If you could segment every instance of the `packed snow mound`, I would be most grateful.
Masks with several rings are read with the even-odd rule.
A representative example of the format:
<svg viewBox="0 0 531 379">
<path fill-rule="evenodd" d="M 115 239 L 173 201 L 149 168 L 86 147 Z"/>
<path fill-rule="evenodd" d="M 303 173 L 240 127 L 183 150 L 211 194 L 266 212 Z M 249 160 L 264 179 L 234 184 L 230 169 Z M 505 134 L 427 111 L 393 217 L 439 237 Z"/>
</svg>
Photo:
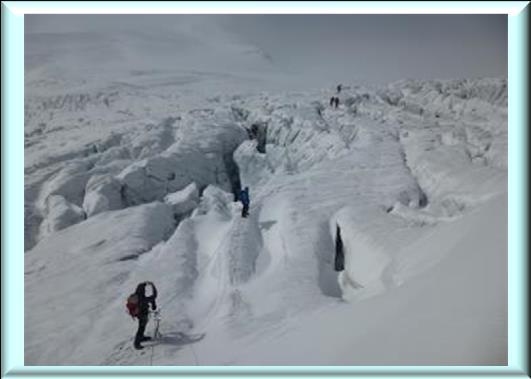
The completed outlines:
<svg viewBox="0 0 531 379">
<path fill-rule="evenodd" d="M 507 80 L 403 81 L 380 87 L 345 85 L 340 94 L 327 89 L 302 92 L 260 92 L 228 86 L 235 78 L 189 74 L 212 82 L 202 85 L 159 72 L 138 71 L 129 79 L 62 89 L 63 84 L 43 82 L 26 96 L 25 153 L 25 281 L 26 364 L 76 364 L 149 365 L 149 356 L 130 347 L 136 324 L 124 322 L 123 300 L 140 281 L 153 280 L 159 288 L 163 338 L 154 350 L 153 364 L 214 364 L 318 362 L 324 364 L 396 363 L 388 354 L 379 361 L 369 354 L 386 343 L 381 334 L 386 320 L 417 320 L 433 303 L 422 289 L 424 279 L 441 268 L 447 276 L 461 271 L 460 263 L 483 284 L 481 265 L 474 266 L 475 253 L 463 254 L 464 247 L 475 252 L 485 248 L 480 239 L 467 239 L 467 231 L 495 230 L 490 222 L 474 224 L 493 209 L 506 213 L 507 171 Z M 333 338 L 302 357 L 295 350 L 276 347 L 276 353 L 260 350 L 271 341 L 306 344 L 301 335 L 313 335 L 318 324 L 331 336 L 344 329 L 338 347 L 360 352 L 354 359 L 346 349 L 333 356 L 320 350 L 335 351 Z M 482 298 L 480 305 L 494 311 L 480 318 L 480 328 L 490 328 L 497 363 L 501 355 L 506 318 L 501 310 L 504 295 L 499 291 L 491 303 Z M 488 256 L 500 265 L 488 268 L 495 284 L 505 279 L 506 235 L 499 233 L 500 243 L 489 245 Z M 482 293 L 479 284 L 468 291 L 454 291 L 456 298 L 442 297 L 443 305 L 463 304 Z M 415 340 L 425 353 L 417 363 L 436 362 L 438 353 L 429 340 Z M 250 214 L 241 218 L 240 188 L 250 186 Z M 337 228 L 341 230 L 345 269 L 335 267 Z M 419 294 L 413 315 L 395 299 L 395 295 L 407 302 Z M 463 328 L 449 329 L 448 340 L 457 341 Z M 489 355 L 473 355 L 471 362 L 490 362 Z M 480 333 L 465 333 L 475 347 Z M 339 96 L 339 107 L 329 106 L 330 96 Z M 465 362 L 451 354 L 440 362 Z M 350 328 L 352 314 L 357 314 L 357 328 Z M 49 344 L 48 336 L 53 334 L 58 344 Z M 355 341 L 371 341 L 376 345 L 361 345 Z M 304 320 L 305 330 L 292 320 Z M 403 351 L 414 351 L 407 341 Z M 64 316 L 53 312 L 65 308 Z M 185 345 L 194 343 L 194 352 Z M 86 336 L 87 324 L 93 332 Z"/>
</svg>

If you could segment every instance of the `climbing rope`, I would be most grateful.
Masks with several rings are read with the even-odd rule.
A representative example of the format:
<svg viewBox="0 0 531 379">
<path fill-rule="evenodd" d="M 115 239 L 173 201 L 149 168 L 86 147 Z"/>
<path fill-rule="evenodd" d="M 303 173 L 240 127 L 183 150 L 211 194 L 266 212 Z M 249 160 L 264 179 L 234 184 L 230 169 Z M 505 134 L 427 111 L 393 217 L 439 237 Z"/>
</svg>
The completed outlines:
<svg viewBox="0 0 531 379">
<path fill-rule="evenodd" d="M 201 266 L 198 270 L 198 276 L 200 276 L 213 260 L 219 253 L 234 234 L 233 231 L 237 226 L 236 217 L 231 222 L 231 226 L 229 227 L 229 231 L 222 239 L 218 245 L 216 249 Z M 155 322 L 155 327 L 153 335 L 155 339 L 161 337 L 159 329 L 161 319 L 160 314 L 160 307 L 158 310 L 149 312 L 153 314 Z M 193 344 L 189 344 L 193 357 L 196 366 L 200 366 L 198 355 L 193 346 Z M 150 366 L 154 365 L 153 364 L 155 345 L 151 346 L 150 362 Z M 166 304 L 172 302 L 181 293 L 176 293 L 165 302 Z M 207 319 L 206 323 L 203 327 L 209 324 L 211 320 L 212 314 L 210 314 Z M 220 305 L 217 303 L 216 307 Z"/>
<path fill-rule="evenodd" d="M 196 366 L 199 366 L 199 362 L 194 348 L 192 343 L 191 345 L 190 343 L 190 348 L 191 348 L 195 363 Z"/>
<path fill-rule="evenodd" d="M 198 277 L 203 273 L 206 268 L 213 260 L 218 254 L 218 253 L 222 248 L 223 246 L 230 237 L 235 226 L 234 224 L 234 220 L 231 221 L 232 224 L 229 229 L 231 230 L 229 232 L 225 234 L 221 241 L 216 248 L 216 249 L 213 254 L 210 255 L 207 259 L 197 271 L 197 275 Z M 175 294 L 165 301 L 165 305 L 170 303 L 182 293 L 176 292 Z"/>
</svg>

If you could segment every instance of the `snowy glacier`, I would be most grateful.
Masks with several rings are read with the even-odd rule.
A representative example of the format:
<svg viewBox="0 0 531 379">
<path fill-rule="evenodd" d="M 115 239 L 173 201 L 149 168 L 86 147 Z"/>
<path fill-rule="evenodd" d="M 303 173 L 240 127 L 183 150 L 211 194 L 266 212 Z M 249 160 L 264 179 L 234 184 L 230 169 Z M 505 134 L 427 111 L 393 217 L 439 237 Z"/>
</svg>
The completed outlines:
<svg viewBox="0 0 531 379">
<path fill-rule="evenodd" d="M 89 34 L 77 34 L 64 41 L 56 35 L 28 35 L 25 86 L 25 207 L 24 340 L 26 365 L 506 365 L 507 358 L 507 78 L 436 80 L 403 80 L 385 85 L 346 84 L 338 95 L 335 88 L 289 89 L 289 80 L 275 71 L 270 58 L 248 46 L 234 46 L 199 57 L 205 49 L 183 37 L 183 56 L 153 70 L 148 59 L 132 58 L 131 38 L 102 39 Z M 125 312 L 125 300 L 139 281 L 152 280 L 158 287 L 162 338 L 150 348 L 137 352 L 131 345 L 137 326 Z M 146 51 L 165 51 L 168 38 L 142 39 L 135 40 Z M 246 185 L 250 190 L 250 216 L 242 219 L 238 193 Z M 345 270 L 335 271 L 339 229 Z M 211 60 L 219 61 L 218 70 L 193 64 Z M 339 96 L 339 108 L 329 106 L 330 96 Z M 124 61 L 140 62 L 136 67 L 123 66 Z M 94 58 L 110 50 L 103 61 Z M 94 70 L 94 65 L 106 66 L 107 70 Z"/>
</svg>

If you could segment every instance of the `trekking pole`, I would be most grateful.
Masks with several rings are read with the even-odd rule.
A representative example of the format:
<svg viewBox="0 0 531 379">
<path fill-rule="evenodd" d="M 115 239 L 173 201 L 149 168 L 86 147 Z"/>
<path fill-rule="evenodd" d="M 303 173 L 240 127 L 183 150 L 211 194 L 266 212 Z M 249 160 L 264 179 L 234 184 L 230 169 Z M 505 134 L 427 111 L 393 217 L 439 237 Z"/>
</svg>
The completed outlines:
<svg viewBox="0 0 531 379">
<path fill-rule="evenodd" d="M 153 315 L 153 318 L 155 322 L 155 327 L 154 331 L 153 338 L 160 338 L 161 336 L 160 329 L 159 331 L 160 320 L 161 322 L 160 310 L 156 309 L 158 310 L 152 311 Z"/>
<path fill-rule="evenodd" d="M 158 309 L 150 312 L 153 314 L 153 318 L 155 322 L 155 329 L 153 335 L 153 339 L 155 340 L 160 338 L 161 336 L 159 329 L 160 321 L 161 321 L 160 310 Z M 152 345 L 151 348 L 150 362 L 150 366 L 154 365 L 153 364 L 154 351 L 155 345 Z"/>
</svg>

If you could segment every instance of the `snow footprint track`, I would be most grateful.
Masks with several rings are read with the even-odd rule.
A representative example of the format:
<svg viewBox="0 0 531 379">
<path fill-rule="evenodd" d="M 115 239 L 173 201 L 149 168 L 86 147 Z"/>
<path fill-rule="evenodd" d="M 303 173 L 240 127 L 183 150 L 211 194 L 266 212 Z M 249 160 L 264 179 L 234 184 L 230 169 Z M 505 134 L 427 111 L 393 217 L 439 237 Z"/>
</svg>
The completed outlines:
<svg viewBox="0 0 531 379">
<path fill-rule="evenodd" d="M 238 287 L 251 279 L 255 271 L 255 264 L 261 250 L 262 240 L 256 215 L 245 219 L 240 217 L 235 210 L 231 221 L 231 225 L 209 260 L 199 272 L 199 286 L 196 298 L 199 303 L 203 303 L 201 308 L 206 309 L 206 314 L 196 326 L 194 330 L 204 332 L 214 319 L 223 317 L 227 315 L 234 315 L 234 310 L 232 306 L 235 293 L 241 294 Z M 206 294 L 211 300 L 206 300 L 198 297 Z M 209 290 L 215 286 L 214 296 Z M 255 208 L 254 213 L 258 214 Z"/>
<path fill-rule="evenodd" d="M 102 363 L 102 365 L 112 365 L 116 366 L 133 365 L 149 365 L 150 361 L 151 349 L 136 350 L 133 348 L 133 344 L 132 340 L 125 340 L 117 344 L 114 349 L 111 353 Z"/>
<path fill-rule="evenodd" d="M 232 218 L 228 233 L 222 239 L 206 263 L 199 269 L 198 286 L 195 297 L 200 303 L 199 308 L 206 308 L 206 316 L 196 325 L 194 329 L 199 330 L 205 330 L 210 323 L 213 317 L 218 311 L 220 306 L 221 300 L 225 295 L 227 284 L 227 271 L 225 267 L 224 257 L 222 253 L 229 240 L 235 225 L 235 219 Z M 215 287 L 214 297 L 212 300 L 212 293 L 208 290 L 213 288 L 211 287 Z M 206 299 L 207 304 L 202 304 L 205 300 L 205 296 L 211 298 L 211 300 Z M 200 315 L 202 313 L 200 309 L 197 313 Z"/>
<path fill-rule="evenodd" d="M 195 327 L 196 330 L 205 330 L 218 313 L 219 315 L 223 302 L 227 299 L 231 284 L 229 271 L 228 252 L 232 246 L 231 240 L 238 229 L 238 221 L 237 216 L 233 214 L 230 227 L 211 255 L 209 259 L 199 271 L 199 275 L 198 282 L 200 287 L 196 296 L 200 303 L 205 301 L 203 296 L 207 295 L 211 300 L 205 300 L 208 304 L 204 304 L 199 308 L 207 308 L 206 315 Z M 214 298 L 212 299 L 212 292 L 208 290 L 215 286 Z"/>
</svg>

